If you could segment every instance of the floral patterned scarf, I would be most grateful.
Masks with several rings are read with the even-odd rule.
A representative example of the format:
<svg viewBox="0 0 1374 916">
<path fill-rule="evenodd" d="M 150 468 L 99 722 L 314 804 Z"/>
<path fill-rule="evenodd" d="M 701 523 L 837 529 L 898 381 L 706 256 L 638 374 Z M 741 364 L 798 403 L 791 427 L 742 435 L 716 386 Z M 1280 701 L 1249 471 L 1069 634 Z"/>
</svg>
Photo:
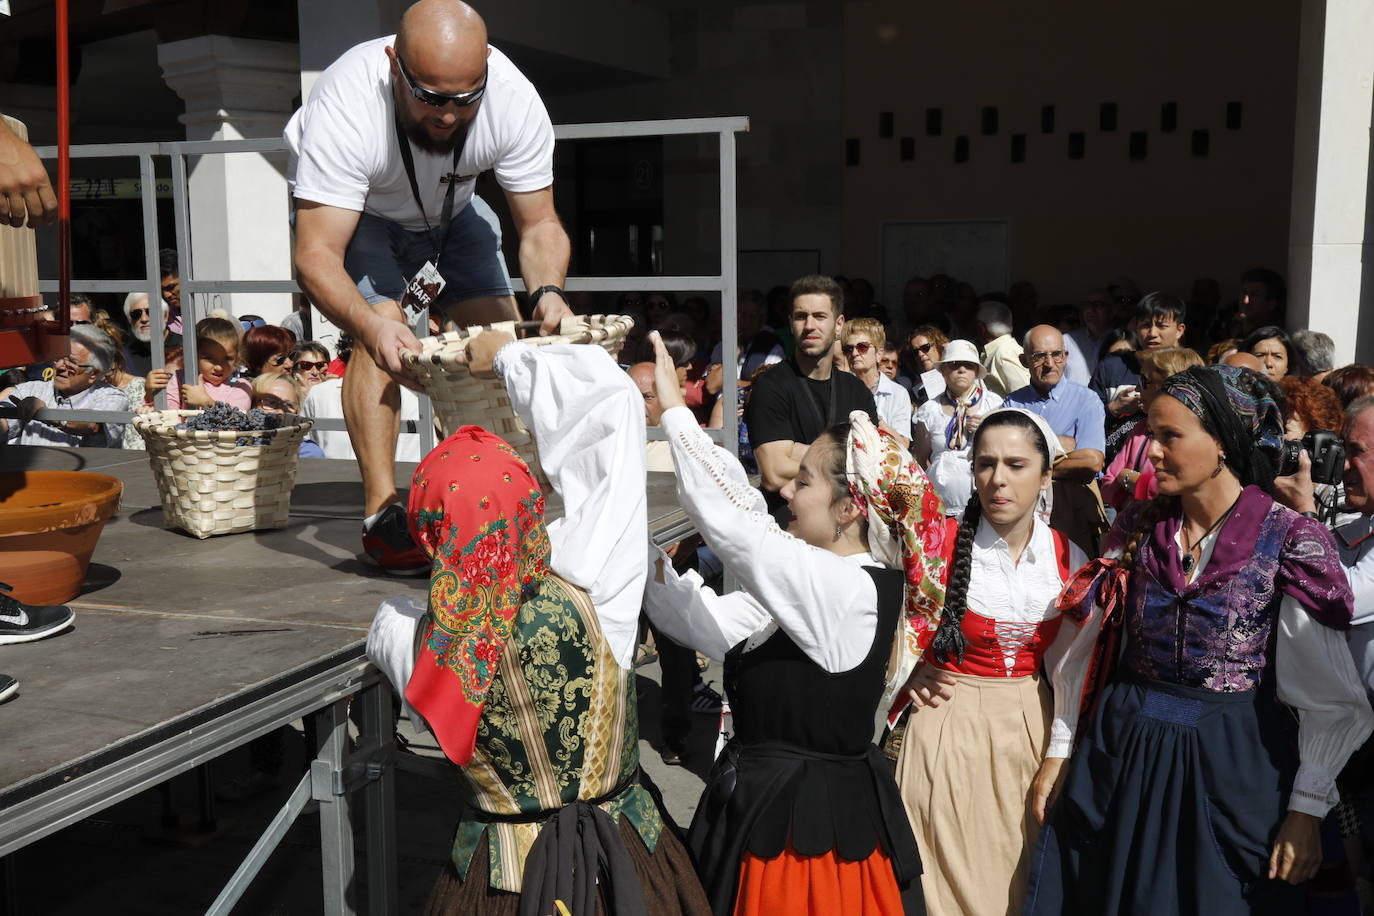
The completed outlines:
<svg viewBox="0 0 1374 916">
<path fill-rule="evenodd" d="M 420 624 L 420 640 L 413 674 L 405 688 L 405 699 L 426 720 L 448 759 L 464 766 L 473 754 L 477 725 L 519 607 L 549 573 L 549 542 L 544 523 L 544 497 L 525 463 L 508 443 L 477 426 L 463 426 L 429 453 L 416 468 L 410 493 L 409 516 L 414 541 L 433 559 L 428 609 Z"/>
<path fill-rule="evenodd" d="M 908 452 L 892 435 L 875 427 L 864 411 L 851 412 L 850 431 L 846 445 L 846 468 L 851 494 L 867 518 L 870 552 L 883 565 L 904 570 L 904 610 L 898 642 L 888 669 L 886 703 L 905 681 L 933 636 L 945 603 L 946 541 L 957 528 L 947 524 L 943 505 L 932 484 Z"/>
</svg>

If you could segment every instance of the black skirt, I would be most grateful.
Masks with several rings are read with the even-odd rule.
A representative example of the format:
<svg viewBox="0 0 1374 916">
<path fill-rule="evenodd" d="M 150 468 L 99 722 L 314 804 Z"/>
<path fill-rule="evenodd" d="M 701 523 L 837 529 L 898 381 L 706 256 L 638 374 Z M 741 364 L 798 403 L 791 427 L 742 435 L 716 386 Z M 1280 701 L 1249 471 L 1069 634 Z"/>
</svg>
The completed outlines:
<svg viewBox="0 0 1374 916">
<path fill-rule="evenodd" d="M 1040 836 L 1024 909 L 1025 914 L 1149 914 L 1155 916 L 1174 914 L 1292 914 L 1303 912 L 1303 889 L 1266 878 L 1272 842 L 1284 817 L 1297 762 L 1296 722 L 1268 689 L 1239 693 L 1218 693 L 1158 682 L 1120 680 L 1107 687 L 1090 730 L 1075 751 L 1061 796 Z"/>
</svg>

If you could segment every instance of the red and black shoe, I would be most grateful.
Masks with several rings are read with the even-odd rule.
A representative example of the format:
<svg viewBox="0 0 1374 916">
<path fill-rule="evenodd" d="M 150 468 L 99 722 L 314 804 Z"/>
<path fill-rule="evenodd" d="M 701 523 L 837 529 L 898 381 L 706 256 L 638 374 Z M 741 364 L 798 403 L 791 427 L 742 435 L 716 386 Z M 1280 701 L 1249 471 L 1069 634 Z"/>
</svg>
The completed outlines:
<svg viewBox="0 0 1374 916">
<path fill-rule="evenodd" d="M 431 570 L 430 560 L 420 548 L 413 542 L 408 529 L 405 510 L 399 504 L 391 504 L 370 527 L 365 527 L 362 533 L 362 543 L 366 556 L 390 575 L 402 577 L 416 577 L 427 576 Z"/>
</svg>

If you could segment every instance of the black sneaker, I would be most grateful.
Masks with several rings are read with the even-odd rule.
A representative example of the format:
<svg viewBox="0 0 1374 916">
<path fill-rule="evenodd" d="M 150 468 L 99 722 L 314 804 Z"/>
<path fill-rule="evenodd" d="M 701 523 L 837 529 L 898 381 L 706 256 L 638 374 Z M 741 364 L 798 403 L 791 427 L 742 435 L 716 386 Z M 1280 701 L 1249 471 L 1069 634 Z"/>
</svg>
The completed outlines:
<svg viewBox="0 0 1374 916">
<path fill-rule="evenodd" d="M 393 576 L 414 577 L 427 576 L 432 568 L 430 560 L 411 538 L 407 523 L 406 512 L 399 504 L 394 503 L 385 509 L 379 518 L 362 532 L 362 542 L 364 550 L 369 559 Z"/>
<path fill-rule="evenodd" d="M 11 676 L 4 674 L 0 674 L 0 702 L 5 701 L 16 692 L 19 686 L 19 682 Z"/>
<path fill-rule="evenodd" d="M 29 606 L 10 596 L 11 586 L 0 582 L 0 645 L 33 641 L 58 633 L 71 625 L 76 615 L 68 606 Z"/>
</svg>

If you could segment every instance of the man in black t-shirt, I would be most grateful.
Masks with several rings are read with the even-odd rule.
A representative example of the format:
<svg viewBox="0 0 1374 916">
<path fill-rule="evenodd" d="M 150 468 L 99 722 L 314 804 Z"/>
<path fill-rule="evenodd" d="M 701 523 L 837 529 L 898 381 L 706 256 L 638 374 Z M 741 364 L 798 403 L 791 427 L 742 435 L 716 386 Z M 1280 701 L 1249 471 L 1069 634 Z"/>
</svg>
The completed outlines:
<svg viewBox="0 0 1374 916">
<path fill-rule="evenodd" d="M 833 346 L 842 325 L 843 294 L 838 284 L 829 277 L 810 275 L 796 280 L 791 286 L 789 322 L 797 345 L 793 359 L 775 364 L 757 377 L 750 389 L 746 417 L 750 444 L 762 477 L 762 490 L 775 517 L 786 520 L 786 510 L 778 492 L 796 475 L 807 447 L 828 427 L 847 420 L 851 410 L 865 410 L 876 425 L 878 421 L 874 397 L 866 385 L 850 373 L 833 368 Z"/>
</svg>

